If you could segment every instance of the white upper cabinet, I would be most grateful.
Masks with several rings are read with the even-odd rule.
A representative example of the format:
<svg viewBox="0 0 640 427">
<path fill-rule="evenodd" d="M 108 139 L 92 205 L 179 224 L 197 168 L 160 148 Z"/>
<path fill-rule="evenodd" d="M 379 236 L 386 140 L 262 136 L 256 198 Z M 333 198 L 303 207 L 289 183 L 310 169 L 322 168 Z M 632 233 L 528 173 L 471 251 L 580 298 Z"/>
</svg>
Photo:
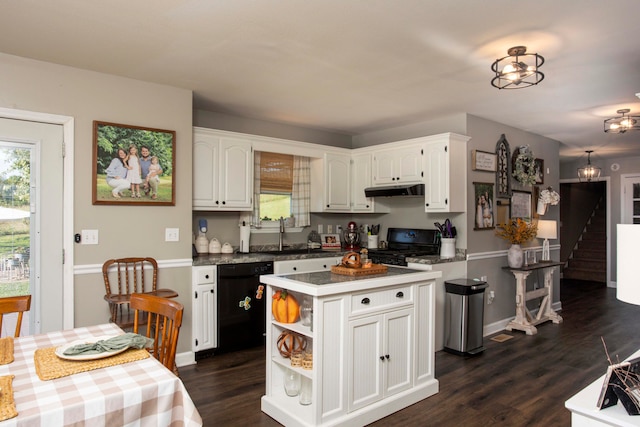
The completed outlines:
<svg viewBox="0 0 640 427">
<path fill-rule="evenodd" d="M 380 185 L 391 185 L 409 183 L 419 183 L 423 181 L 423 153 L 421 144 L 416 144 L 408 146 L 395 148 L 387 148 L 375 151 L 373 154 L 373 184 L 377 186 Z"/>
<path fill-rule="evenodd" d="M 326 171 L 324 188 L 325 192 L 325 211 L 348 211 L 351 207 L 351 193 L 350 156 L 329 153 L 325 155 L 325 171 Z"/>
<path fill-rule="evenodd" d="M 364 190 L 372 185 L 372 153 L 364 153 L 362 154 L 356 154 L 352 156 L 351 165 L 351 178 L 352 189 L 351 193 L 352 205 L 352 210 L 355 212 L 374 212 L 374 199 L 366 197 Z"/>
<path fill-rule="evenodd" d="M 425 157 L 425 212 L 466 212 L 466 182 L 467 178 L 466 149 L 468 137 L 454 134 L 443 134 L 428 138 L 424 145 Z"/>
<path fill-rule="evenodd" d="M 195 129 L 193 137 L 193 208 L 197 210 L 252 210 L 253 179 L 253 153 L 251 141 L 247 139 L 216 135 L 214 132 L 203 129 Z"/>
</svg>

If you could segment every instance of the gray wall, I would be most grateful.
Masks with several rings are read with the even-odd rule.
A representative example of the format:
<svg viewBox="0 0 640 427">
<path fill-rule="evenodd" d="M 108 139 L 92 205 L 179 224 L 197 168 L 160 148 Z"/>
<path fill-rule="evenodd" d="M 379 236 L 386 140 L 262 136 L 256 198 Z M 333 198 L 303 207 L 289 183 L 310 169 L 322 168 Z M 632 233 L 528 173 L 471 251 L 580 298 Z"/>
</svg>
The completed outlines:
<svg viewBox="0 0 640 427">
<path fill-rule="evenodd" d="M 467 125 L 467 135 L 471 137 L 468 146 L 469 157 L 468 164 L 470 163 L 472 149 L 495 153 L 495 145 L 504 133 L 512 153 L 517 146 L 529 145 L 535 156 L 544 160 L 545 171 L 543 188 L 550 186 L 559 192 L 559 142 L 557 141 L 468 114 Z M 511 273 L 502 269 L 506 264 L 506 255 L 468 261 L 468 278 L 477 278 L 486 275 L 490 285 L 489 290 L 495 291 L 495 299 L 492 305 L 485 305 L 485 325 L 514 316 L 515 310 L 514 300 L 515 290 L 515 279 Z M 496 251 L 506 251 L 511 244 L 496 236 L 493 230 L 474 230 L 474 210 L 475 206 L 473 182 L 495 182 L 495 175 L 491 172 L 471 171 L 468 165 L 468 197 L 467 206 L 468 252 L 471 257 Z M 542 219 L 559 221 L 559 206 L 551 206 Z M 559 282 L 560 275 L 557 270 L 554 276 L 554 302 L 560 301 Z M 527 279 L 530 285 L 543 283 L 542 274 L 533 274 Z M 542 242 L 537 238 L 523 247 L 524 249 L 541 246 Z M 550 256 L 554 260 L 559 260 L 559 252 L 553 249 Z M 531 191 L 531 187 L 514 186 L 513 188 Z M 560 241 L 550 241 L 551 246 L 557 245 Z M 545 173 L 548 167 L 549 173 Z"/>
<path fill-rule="evenodd" d="M 192 134 L 192 96 L 191 91 L 67 67 L 4 54 L 0 54 L 0 106 L 10 108 L 75 117 L 74 172 L 74 229 L 68 232 L 78 233 L 83 229 L 99 229 L 99 245 L 75 245 L 74 265 L 100 266 L 108 258 L 139 255 L 150 256 L 160 260 L 190 259 Z M 176 205 L 171 207 L 117 206 L 92 206 L 92 124 L 94 120 L 172 130 L 176 130 L 176 164 L 174 177 L 176 184 Z M 105 291 L 101 274 L 81 274 L 74 277 L 75 299 L 75 327 L 103 323 L 108 320 L 108 309 L 103 297 Z M 190 267 L 179 267 L 161 270 L 159 280 L 160 286 L 175 289 L 181 296 L 177 299 L 185 305 L 185 317 L 179 344 L 179 352 L 190 349 L 191 328 Z M 181 229 L 181 239 L 178 243 L 164 241 L 164 227 L 175 227 Z"/>
</svg>

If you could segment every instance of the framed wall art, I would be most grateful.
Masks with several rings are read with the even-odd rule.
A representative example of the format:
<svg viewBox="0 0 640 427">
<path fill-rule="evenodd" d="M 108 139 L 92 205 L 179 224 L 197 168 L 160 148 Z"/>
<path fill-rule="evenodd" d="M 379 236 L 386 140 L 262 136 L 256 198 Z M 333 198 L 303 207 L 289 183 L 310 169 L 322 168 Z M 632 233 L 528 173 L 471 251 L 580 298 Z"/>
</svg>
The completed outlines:
<svg viewBox="0 0 640 427">
<path fill-rule="evenodd" d="M 531 192 L 519 191 L 514 190 L 511 199 L 511 205 L 510 209 L 511 213 L 511 218 L 520 218 L 526 221 L 530 221 L 532 218 L 532 196 Z"/>
<path fill-rule="evenodd" d="M 510 208 L 510 199 L 501 198 L 497 198 L 495 204 L 496 205 L 494 219 L 495 217 L 495 223 L 496 227 L 502 227 L 503 225 L 508 223 L 511 217 Z"/>
<path fill-rule="evenodd" d="M 511 156 L 509 144 L 504 134 L 502 134 L 496 145 L 496 197 L 501 198 L 511 198 Z"/>
<path fill-rule="evenodd" d="M 497 172 L 497 157 L 495 153 L 491 153 L 478 150 L 472 150 L 472 170 L 492 172 Z"/>
<path fill-rule="evenodd" d="M 93 121 L 93 152 L 92 197 L 94 205 L 140 205 L 175 206 L 175 131 L 150 128 L 103 122 Z"/>
<path fill-rule="evenodd" d="M 539 185 L 544 184 L 544 160 L 542 159 L 536 158 L 534 161 L 534 167 L 536 175 L 536 185 Z"/>
<path fill-rule="evenodd" d="M 495 228 L 493 207 L 494 185 L 493 183 L 484 183 L 474 182 L 475 208 L 474 230 L 478 230 L 491 229 Z"/>
</svg>

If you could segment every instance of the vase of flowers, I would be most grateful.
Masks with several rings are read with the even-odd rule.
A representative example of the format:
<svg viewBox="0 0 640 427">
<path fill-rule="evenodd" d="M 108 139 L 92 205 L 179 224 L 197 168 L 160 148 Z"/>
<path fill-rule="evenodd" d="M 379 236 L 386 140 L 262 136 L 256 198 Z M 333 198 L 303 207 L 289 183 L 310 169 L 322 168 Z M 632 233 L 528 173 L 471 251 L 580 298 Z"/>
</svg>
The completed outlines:
<svg viewBox="0 0 640 427">
<path fill-rule="evenodd" d="M 558 193 L 554 191 L 550 186 L 546 189 L 541 191 L 538 199 L 537 210 L 538 215 L 545 215 L 546 211 L 548 205 L 556 205 L 560 202 L 560 197 Z"/>
<path fill-rule="evenodd" d="M 528 223 L 520 218 L 513 219 L 502 226 L 502 228 L 496 230 L 496 235 L 508 241 L 512 244 L 508 251 L 508 265 L 512 268 L 520 268 L 523 263 L 523 251 L 521 245 L 531 240 L 536 236 L 537 230 L 537 223 L 535 222 Z"/>
</svg>

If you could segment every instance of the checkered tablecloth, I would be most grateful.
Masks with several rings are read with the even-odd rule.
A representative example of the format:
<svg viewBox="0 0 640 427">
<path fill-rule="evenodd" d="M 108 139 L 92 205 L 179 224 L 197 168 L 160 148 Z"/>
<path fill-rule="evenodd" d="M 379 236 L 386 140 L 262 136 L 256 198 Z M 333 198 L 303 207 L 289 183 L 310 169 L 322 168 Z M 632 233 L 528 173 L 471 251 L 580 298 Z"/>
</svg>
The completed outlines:
<svg viewBox="0 0 640 427">
<path fill-rule="evenodd" d="M 0 366 L 0 375 L 15 375 L 13 382 L 14 396 L 18 416 L 0 423 L 0 427 L 11 426 L 132 426 L 202 426 L 202 420 L 181 380 L 152 357 L 143 360 L 77 374 L 48 381 L 41 381 L 36 374 L 34 362 L 34 353 L 37 348 L 55 347 L 81 339 L 122 333 L 121 329 L 113 323 L 31 336 L 15 339 L 14 362 Z"/>
</svg>

